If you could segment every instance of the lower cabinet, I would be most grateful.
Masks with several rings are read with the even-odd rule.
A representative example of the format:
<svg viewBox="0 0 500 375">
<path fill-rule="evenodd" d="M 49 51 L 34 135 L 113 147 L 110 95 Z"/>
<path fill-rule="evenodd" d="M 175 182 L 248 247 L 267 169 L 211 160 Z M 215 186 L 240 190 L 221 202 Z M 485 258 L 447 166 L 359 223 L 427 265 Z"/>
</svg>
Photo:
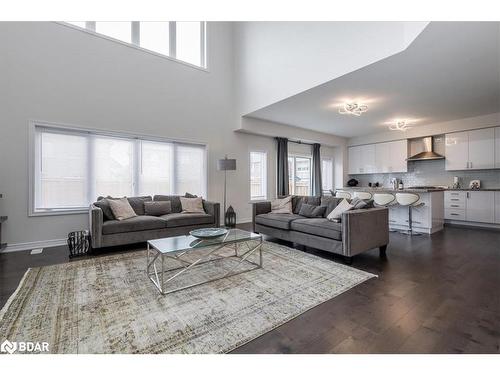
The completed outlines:
<svg viewBox="0 0 500 375">
<path fill-rule="evenodd" d="M 495 220 L 500 219 L 500 196 L 499 192 L 487 191 L 445 191 L 445 219 L 475 222 L 480 223 L 491 223 L 500 222 Z"/>
</svg>

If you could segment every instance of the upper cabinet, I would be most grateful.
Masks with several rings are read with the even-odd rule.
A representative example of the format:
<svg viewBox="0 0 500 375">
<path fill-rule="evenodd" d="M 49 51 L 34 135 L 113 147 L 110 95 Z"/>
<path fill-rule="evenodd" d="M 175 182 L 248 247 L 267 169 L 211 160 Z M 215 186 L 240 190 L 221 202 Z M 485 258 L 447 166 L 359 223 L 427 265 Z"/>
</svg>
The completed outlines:
<svg viewBox="0 0 500 375">
<path fill-rule="evenodd" d="M 446 170 L 486 169 L 495 168 L 495 128 L 481 129 L 447 134 L 445 135 L 446 157 Z"/>
<path fill-rule="evenodd" d="M 500 168 L 500 127 L 496 127 L 498 128 L 495 128 L 495 168 Z"/>
<path fill-rule="evenodd" d="M 407 172 L 407 140 L 389 142 L 374 144 L 349 147 L 349 174 L 391 173 L 394 172 Z"/>
</svg>

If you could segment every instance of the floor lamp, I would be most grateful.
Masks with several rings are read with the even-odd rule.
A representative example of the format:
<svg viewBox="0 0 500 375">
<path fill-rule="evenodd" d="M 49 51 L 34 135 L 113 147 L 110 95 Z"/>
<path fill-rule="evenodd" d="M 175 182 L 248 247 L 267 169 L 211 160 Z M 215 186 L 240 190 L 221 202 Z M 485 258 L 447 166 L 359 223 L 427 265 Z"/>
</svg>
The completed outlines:
<svg viewBox="0 0 500 375">
<path fill-rule="evenodd" d="M 227 171 L 231 171 L 236 170 L 236 159 L 228 159 L 227 155 L 226 154 L 224 159 L 219 159 L 217 165 L 217 169 L 220 171 L 224 171 L 224 207 L 223 205 L 224 211 L 224 218 L 226 215 L 226 201 L 227 179 Z"/>
</svg>

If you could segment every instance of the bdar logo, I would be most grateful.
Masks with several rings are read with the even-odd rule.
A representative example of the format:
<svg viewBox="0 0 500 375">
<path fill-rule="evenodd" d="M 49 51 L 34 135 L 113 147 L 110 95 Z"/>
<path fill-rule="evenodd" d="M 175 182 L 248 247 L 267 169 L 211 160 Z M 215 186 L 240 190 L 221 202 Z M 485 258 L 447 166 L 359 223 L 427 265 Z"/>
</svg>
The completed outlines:
<svg viewBox="0 0 500 375">
<path fill-rule="evenodd" d="M 13 342 L 8 341 L 10 340 L 6 340 L 1 344 L 0 348 L 0 352 L 5 353 L 13 354 L 17 349 L 17 343 Z"/>
</svg>

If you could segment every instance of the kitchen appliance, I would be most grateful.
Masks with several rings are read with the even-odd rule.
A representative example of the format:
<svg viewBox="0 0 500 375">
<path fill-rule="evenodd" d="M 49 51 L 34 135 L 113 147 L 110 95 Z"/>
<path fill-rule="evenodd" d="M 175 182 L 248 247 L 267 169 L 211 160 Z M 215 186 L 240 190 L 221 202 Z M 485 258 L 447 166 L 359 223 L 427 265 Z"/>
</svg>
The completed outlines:
<svg viewBox="0 0 500 375">
<path fill-rule="evenodd" d="M 480 189 L 480 180 L 471 180 L 469 184 L 469 188 L 472 189 Z"/>
<path fill-rule="evenodd" d="M 459 189 L 461 186 L 460 177 L 456 176 L 454 176 L 453 181 L 453 189 Z"/>
<path fill-rule="evenodd" d="M 406 159 L 409 161 L 434 160 L 443 159 L 446 157 L 434 151 L 434 143 L 442 143 L 442 137 L 433 137 L 429 136 L 429 137 L 410 139 L 409 142 L 410 157 Z"/>
<path fill-rule="evenodd" d="M 393 190 L 398 190 L 399 184 L 399 182 L 397 178 L 391 178 L 390 182 Z"/>
<path fill-rule="evenodd" d="M 356 179 L 352 178 L 354 179 L 350 179 L 347 183 L 348 186 L 353 187 L 357 186 L 359 182 Z"/>
</svg>

